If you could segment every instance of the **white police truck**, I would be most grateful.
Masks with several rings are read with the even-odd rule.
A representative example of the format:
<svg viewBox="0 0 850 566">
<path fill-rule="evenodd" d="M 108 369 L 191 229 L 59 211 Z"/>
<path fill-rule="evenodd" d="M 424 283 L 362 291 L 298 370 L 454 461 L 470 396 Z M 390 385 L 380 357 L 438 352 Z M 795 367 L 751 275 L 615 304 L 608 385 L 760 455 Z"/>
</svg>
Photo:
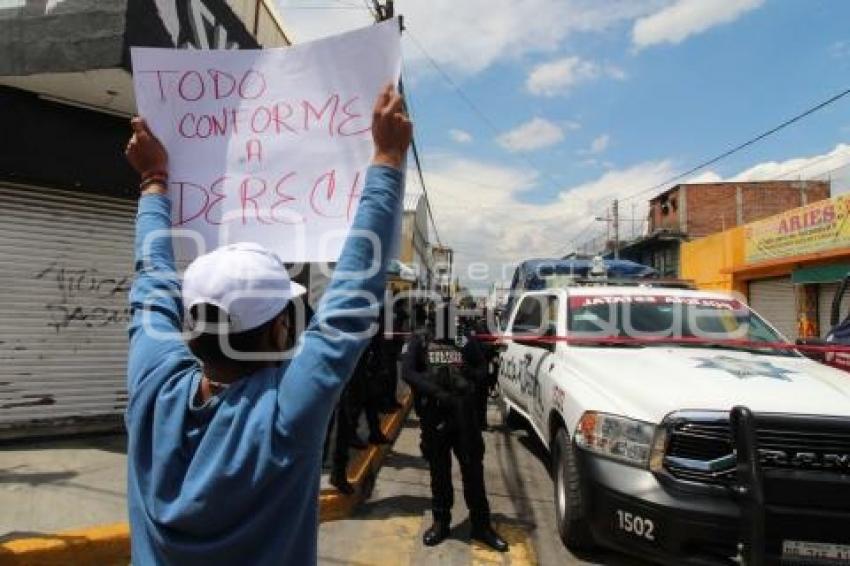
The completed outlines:
<svg viewBox="0 0 850 566">
<path fill-rule="evenodd" d="M 501 342 L 499 382 L 504 413 L 512 423 L 519 417 L 528 422 L 551 456 L 557 526 L 566 546 L 576 549 L 600 544 L 665 564 L 793 564 L 850 565 L 850 379 L 846 373 L 805 358 L 768 323 L 733 296 L 644 280 L 620 282 L 596 280 L 523 292 L 515 298 Z"/>
</svg>

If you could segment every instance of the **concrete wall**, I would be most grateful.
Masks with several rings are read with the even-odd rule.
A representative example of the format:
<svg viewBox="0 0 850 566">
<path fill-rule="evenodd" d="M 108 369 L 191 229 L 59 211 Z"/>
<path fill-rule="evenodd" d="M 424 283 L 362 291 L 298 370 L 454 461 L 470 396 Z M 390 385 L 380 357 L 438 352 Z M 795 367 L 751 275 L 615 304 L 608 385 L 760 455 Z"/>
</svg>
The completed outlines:
<svg viewBox="0 0 850 566">
<path fill-rule="evenodd" d="M 744 227 L 737 227 L 732 229 L 689 242 L 683 242 L 680 249 L 680 276 L 684 279 L 692 280 L 701 289 L 746 292 L 746 284 L 742 282 L 736 282 L 732 274 L 724 272 L 744 263 Z"/>
</svg>

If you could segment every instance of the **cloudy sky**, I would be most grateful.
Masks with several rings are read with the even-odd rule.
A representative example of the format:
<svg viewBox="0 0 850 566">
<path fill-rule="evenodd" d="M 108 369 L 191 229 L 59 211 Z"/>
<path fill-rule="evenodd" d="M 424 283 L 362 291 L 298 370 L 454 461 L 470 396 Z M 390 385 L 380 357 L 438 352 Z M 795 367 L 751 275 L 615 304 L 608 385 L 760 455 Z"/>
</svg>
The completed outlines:
<svg viewBox="0 0 850 566">
<path fill-rule="evenodd" d="M 396 0 L 397 11 L 404 15 L 407 31 L 403 37 L 405 72 L 427 184 L 441 240 L 455 249 L 462 273 L 473 262 L 483 262 L 491 271 L 470 284 L 478 288 L 512 273 L 512 264 L 525 258 L 564 255 L 582 241 L 605 233 L 605 223 L 592 221 L 619 197 L 623 217 L 643 217 L 650 188 L 850 87 L 850 1 L 830 0 Z M 804 120 L 692 177 L 697 180 L 832 177 L 837 191 L 850 189 L 850 136 L 850 98 L 846 97 Z M 297 43 L 369 24 L 373 20 L 364 0 L 279 0 L 281 15 Z M 418 190 L 418 183 L 409 175 L 409 190 Z M 626 219 L 624 229 L 628 234 L 633 224 Z"/>
</svg>

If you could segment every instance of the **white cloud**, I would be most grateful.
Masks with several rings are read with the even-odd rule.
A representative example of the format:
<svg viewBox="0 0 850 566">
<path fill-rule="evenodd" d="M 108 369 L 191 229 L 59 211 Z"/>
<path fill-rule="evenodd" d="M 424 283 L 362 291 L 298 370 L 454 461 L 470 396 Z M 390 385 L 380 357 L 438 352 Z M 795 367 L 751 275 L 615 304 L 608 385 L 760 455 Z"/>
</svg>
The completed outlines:
<svg viewBox="0 0 850 566">
<path fill-rule="evenodd" d="M 803 157 L 797 157 L 781 161 L 770 161 L 759 163 L 726 178 L 711 170 L 706 170 L 684 180 L 684 183 L 736 182 L 779 180 L 832 180 L 833 194 L 840 193 L 850 189 L 850 144 L 839 143 L 831 150 L 823 154 Z"/>
<path fill-rule="evenodd" d="M 610 143 L 610 134 L 602 134 L 594 139 L 588 152 L 590 154 L 599 154 L 605 151 L 609 147 Z"/>
<path fill-rule="evenodd" d="M 473 136 L 469 132 L 459 129 L 449 129 L 449 135 L 453 141 L 464 144 L 469 143 L 473 141 Z"/>
<path fill-rule="evenodd" d="M 609 134 L 605 133 L 598 136 L 592 140 L 589 148 L 577 150 L 577 154 L 583 156 L 597 156 L 605 152 L 610 145 L 611 139 Z M 597 159 L 590 157 L 582 161 L 581 163 L 587 165 L 595 165 L 599 164 Z"/>
<path fill-rule="evenodd" d="M 517 127 L 498 136 L 497 141 L 502 147 L 511 152 L 527 152 L 555 145 L 561 142 L 565 136 L 564 127 L 542 118 L 536 117 Z M 565 128 L 572 129 L 578 126 L 570 122 Z"/>
<path fill-rule="evenodd" d="M 773 161 L 761 163 L 751 167 L 730 178 L 729 181 L 756 181 L 780 179 L 798 179 L 805 180 L 832 179 L 834 192 L 842 192 L 848 188 L 846 181 L 850 170 L 850 144 L 840 143 L 832 150 L 824 154 L 806 157 L 794 158 L 779 162 Z"/>
<path fill-rule="evenodd" d="M 610 137 L 607 133 L 599 136 L 593 140 L 590 149 L 591 153 L 597 154 L 602 152 L 606 150 L 610 143 Z"/>
<path fill-rule="evenodd" d="M 403 15 L 408 34 L 419 42 L 436 62 L 455 72 L 466 74 L 479 72 L 504 59 L 515 59 L 532 53 L 553 53 L 574 32 L 599 32 L 650 13 L 659 6 L 662 0 L 529 0 L 398 0 L 396 10 Z M 365 9 L 302 9 L 311 5 L 328 7 L 329 0 L 277 0 L 286 29 L 300 42 L 367 25 L 372 21 L 369 12 Z M 406 62 L 420 69 L 428 67 L 425 57 L 410 39 L 404 39 Z"/>
<path fill-rule="evenodd" d="M 533 191 L 540 178 L 535 171 L 468 159 L 454 155 L 430 156 L 426 179 L 442 241 L 456 250 L 457 271 L 463 282 L 473 288 L 482 289 L 491 281 L 511 278 L 516 263 L 531 257 L 557 257 L 571 251 L 571 241 L 594 215 L 602 213 L 613 198 L 623 198 L 634 192 L 659 182 L 673 174 L 672 163 L 668 161 L 642 163 L 626 169 L 606 172 L 593 181 L 576 186 L 564 188 L 553 201 L 542 203 L 527 203 L 528 191 Z M 472 281 L 466 275 L 471 262 L 481 262 L 489 266 L 488 280 Z M 647 209 L 644 202 L 640 214 Z M 598 227 L 604 230 L 604 222 Z"/>
<path fill-rule="evenodd" d="M 576 85 L 594 80 L 604 76 L 620 80 L 625 79 L 625 73 L 620 69 L 611 65 L 603 65 L 574 56 L 570 56 L 538 65 L 532 69 L 526 81 L 526 88 L 531 94 L 550 97 L 565 94 Z"/>
<path fill-rule="evenodd" d="M 683 182 L 686 183 L 712 183 L 724 181 L 720 175 L 713 171 L 708 170 L 697 174 L 694 176 L 686 178 Z"/>
<path fill-rule="evenodd" d="M 638 19 L 634 25 L 632 35 L 633 43 L 638 49 L 662 43 L 678 44 L 689 37 L 703 32 L 715 26 L 732 22 L 744 14 L 761 6 L 765 0 L 678 0 L 653 14 Z"/>
<path fill-rule="evenodd" d="M 562 189 L 553 200 L 541 203 L 528 202 L 529 191 L 533 191 L 543 182 L 536 171 L 463 158 L 457 155 L 429 156 L 426 181 L 443 243 L 456 249 L 457 272 L 463 283 L 474 289 L 483 289 L 493 280 L 511 279 L 516 263 L 531 257 L 557 257 L 573 250 L 572 240 L 581 233 L 580 244 L 589 236 L 605 232 L 605 224 L 601 221 L 585 232 L 590 218 L 604 213 L 614 198 L 622 200 L 623 216 L 645 218 L 650 195 L 641 192 L 677 174 L 676 164 L 670 160 L 648 161 L 624 168 L 606 171 L 591 181 Z M 777 179 L 832 179 L 834 195 L 850 190 L 850 144 L 838 144 L 834 149 L 823 154 L 755 165 L 729 178 L 733 181 Z M 467 275 L 471 262 L 485 263 L 490 271 L 487 280 L 471 281 Z M 685 182 L 714 182 L 722 180 L 721 176 L 709 169 Z M 409 174 L 409 190 L 416 190 L 415 174 Z M 632 225 L 624 220 L 623 233 L 627 235 L 632 231 Z M 636 223 L 638 233 L 642 225 Z"/>
</svg>

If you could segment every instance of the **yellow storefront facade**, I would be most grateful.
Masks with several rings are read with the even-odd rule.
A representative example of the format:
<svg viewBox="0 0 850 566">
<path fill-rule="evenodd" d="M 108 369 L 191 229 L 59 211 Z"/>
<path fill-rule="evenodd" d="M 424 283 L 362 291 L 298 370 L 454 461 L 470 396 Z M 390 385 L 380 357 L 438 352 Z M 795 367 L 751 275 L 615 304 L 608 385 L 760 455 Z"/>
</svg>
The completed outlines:
<svg viewBox="0 0 850 566">
<path fill-rule="evenodd" d="M 682 244 L 680 276 L 693 281 L 699 288 L 740 292 L 747 297 L 752 307 L 790 338 L 823 337 L 829 329 L 832 301 L 839 282 L 850 270 L 850 195 L 839 195 L 703 238 Z M 840 309 L 842 316 L 846 315 L 849 304 Z"/>
</svg>

